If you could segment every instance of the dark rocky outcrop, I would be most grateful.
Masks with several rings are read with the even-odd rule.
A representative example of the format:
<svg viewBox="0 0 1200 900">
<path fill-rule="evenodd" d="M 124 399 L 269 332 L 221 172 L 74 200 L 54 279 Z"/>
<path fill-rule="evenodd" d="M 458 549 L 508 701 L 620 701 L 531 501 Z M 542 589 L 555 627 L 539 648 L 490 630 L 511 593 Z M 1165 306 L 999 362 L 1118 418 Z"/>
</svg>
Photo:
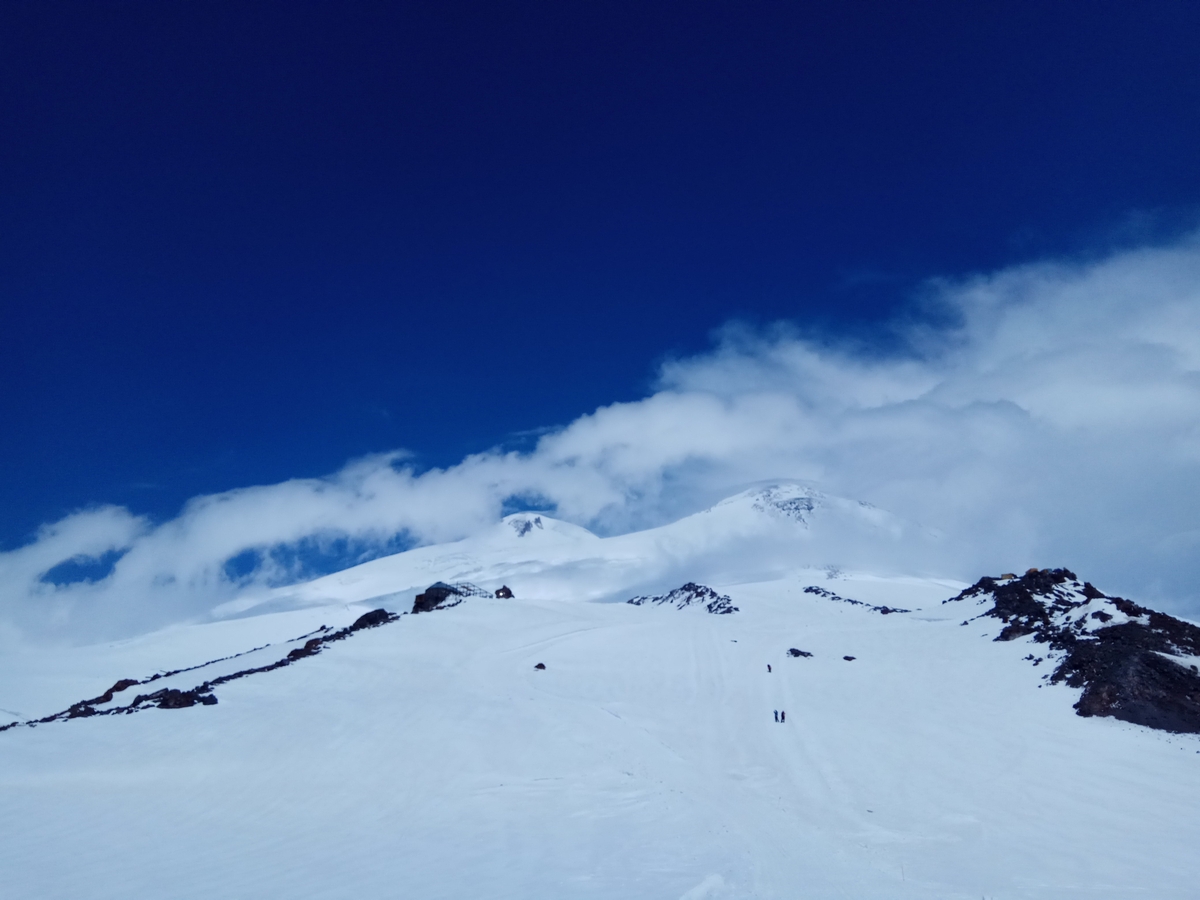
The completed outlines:
<svg viewBox="0 0 1200 900">
<path fill-rule="evenodd" d="M 217 699 L 211 692 L 211 688 L 206 691 L 198 688 L 184 691 L 176 689 L 163 689 L 148 695 L 139 695 L 133 702 L 132 706 L 152 705 L 162 709 L 176 709 L 187 708 L 198 704 L 205 705 L 217 705 Z"/>
<path fill-rule="evenodd" d="M 385 609 L 377 609 L 361 615 L 350 627 L 350 631 L 356 631 L 368 628 L 373 628 L 391 621 L 395 617 Z"/>
<path fill-rule="evenodd" d="M 540 515 L 531 519 L 527 518 L 513 518 L 509 523 L 514 529 L 518 537 L 523 537 L 531 532 L 535 527 L 540 530 L 545 529 Z"/>
<path fill-rule="evenodd" d="M 439 581 L 430 586 L 422 593 L 416 596 L 412 610 L 414 614 L 449 608 L 459 604 L 468 597 L 492 597 L 493 593 L 481 589 L 472 584 L 465 582 L 450 584 Z"/>
<path fill-rule="evenodd" d="M 1045 657 L 1057 659 L 1057 666 L 1047 679 L 1083 690 L 1075 708 L 1080 716 L 1106 716 L 1166 731 L 1200 733 L 1200 671 L 1185 658 L 1200 655 L 1200 626 L 1146 608 L 1124 598 L 1109 597 L 1065 568 L 1053 569 L 1031 569 L 1020 577 L 984 578 L 945 603 L 974 601 L 976 605 L 989 607 L 974 618 L 991 617 L 1002 623 L 996 641 L 1009 641 L 1024 637 L 1049 646 Z M 1027 656 L 1037 666 L 1044 657 Z"/>
<path fill-rule="evenodd" d="M 120 679 L 103 694 L 89 702 L 92 703 L 105 703 L 110 702 L 114 699 L 114 695 L 138 684 L 137 680 L 129 679 Z"/>
<path fill-rule="evenodd" d="M 739 611 L 729 596 L 719 594 L 709 587 L 690 582 L 663 595 L 633 597 L 626 602 L 632 605 L 671 605 L 679 609 L 694 605 L 703 605 L 707 612 L 714 614 L 731 614 Z"/>
<path fill-rule="evenodd" d="M 196 670 L 265 649 L 268 645 L 194 666 L 158 673 L 142 680 L 122 679 L 99 697 L 77 702 L 62 712 L 34 720 L 15 722 L 0 727 L 0 732 L 20 726 L 32 726 L 57 721 L 101 715 L 129 714 L 150 708 L 179 709 L 200 705 L 215 705 L 218 701 L 212 690 L 220 685 L 252 675 L 273 671 L 318 654 L 329 644 L 348 638 L 356 632 L 398 620 L 400 616 L 378 608 L 361 616 L 352 625 L 333 632 L 324 626 L 316 632 L 304 635 L 292 642 L 305 641 L 303 645 L 288 652 L 284 657 L 266 665 L 245 669 L 207 680 L 191 689 L 164 688 L 147 694 L 138 694 L 128 705 L 103 706 L 113 701 L 115 694 L 134 686 L 151 684 L 161 679 Z"/>
<path fill-rule="evenodd" d="M 321 639 L 309 639 L 302 648 L 298 648 L 293 650 L 288 653 L 286 658 L 290 660 L 295 660 L 314 655 L 320 651 L 321 643 Z M 353 625 L 350 630 L 356 630 Z"/>
<path fill-rule="evenodd" d="M 437 582 L 426 589 L 426 591 L 417 595 L 412 608 L 414 614 L 432 611 L 446 605 L 455 605 L 463 600 L 453 586 L 441 582 Z"/>
<path fill-rule="evenodd" d="M 833 601 L 866 608 L 884 615 L 895 613 L 908 613 L 912 610 L 893 607 L 871 605 L 861 601 L 843 597 L 833 592 L 815 585 L 804 588 L 804 592 L 825 598 Z"/>
<path fill-rule="evenodd" d="M 805 658 L 810 658 L 814 655 L 810 652 L 803 651 L 796 648 L 791 648 L 787 651 L 789 656 L 796 658 L 804 657 Z"/>
</svg>

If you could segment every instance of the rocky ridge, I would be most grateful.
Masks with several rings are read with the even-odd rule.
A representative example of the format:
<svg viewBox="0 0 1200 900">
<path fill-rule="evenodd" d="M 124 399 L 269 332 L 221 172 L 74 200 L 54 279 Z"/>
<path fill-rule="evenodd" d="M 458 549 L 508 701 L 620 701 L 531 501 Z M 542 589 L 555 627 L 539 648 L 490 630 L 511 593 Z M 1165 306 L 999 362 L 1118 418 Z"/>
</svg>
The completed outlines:
<svg viewBox="0 0 1200 900">
<path fill-rule="evenodd" d="M 843 597 L 827 589 L 811 585 L 804 588 L 804 593 L 812 594 L 826 599 L 851 605 L 861 606 L 875 612 L 885 615 L 896 613 L 908 613 L 912 610 L 902 608 L 876 605 L 869 604 L 859 600 Z"/>
<path fill-rule="evenodd" d="M 411 612 L 415 614 L 440 609 L 450 608 L 459 604 L 468 597 L 492 597 L 493 593 L 480 588 L 468 582 L 462 582 L 451 584 L 439 581 L 430 586 L 426 590 L 415 597 Z M 507 593 L 511 598 L 511 590 Z"/>
<path fill-rule="evenodd" d="M 678 609 L 683 609 L 693 605 L 702 605 L 709 614 L 731 614 L 739 611 L 729 596 L 719 594 L 709 587 L 690 582 L 663 595 L 633 597 L 626 602 L 632 605 L 671 605 Z"/>
<path fill-rule="evenodd" d="M 755 510 L 771 513 L 807 525 L 810 517 L 819 504 L 821 494 L 810 488 L 793 485 L 780 485 L 763 489 L 755 495 L 752 505 Z"/>
<path fill-rule="evenodd" d="M 182 689 L 166 687 L 143 694 L 136 694 L 133 700 L 123 705 L 114 701 L 117 695 L 133 687 L 152 684 L 159 681 L 265 651 L 270 644 L 194 666 L 158 673 L 143 679 L 121 679 L 101 695 L 74 703 L 68 709 L 38 719 L 11 723 L 0 727 L 0 731 L 23 726 L 34 727 L 40 724 L 101 715 L 129 714 L 152 708 L 178 709 L 201 705 L 216 705 L 218 701 L 213 689 L 228 682 L 292 665 L 299 660 L 317 655 L 329 644 L 343 640 L 362 630 L 376 627 L 398 620 L 400 616 L 378 608 L 362 615 L 350 626 L 335 631 L 324 627 L 287 643 L 293 644 L 305 642 L 280 658 L 264 665 L 250 667 L 207 679 L 195 687 Z"/>
<path fill-rule="evenodd" d="M 989 607 L 963 624 L 988 616 L 1003 623 L 995 641 L 1010 641 L 1026 637 L 1048 648 L 1043 655 L 1025 657 L 1036 666 L 1047 659 L 1058 663 L 1045 679 L 1083 690 L 1074 707 L 1080 716 L 1108 716 L 1140 725 L 1173 732 L 1200 733 L 1200 671 L 1195 663 L 1200 659 L 1200 627 L 1118 597 L 1110 597 L 1066 569 L 1030 569 L 1024 576 L 985 577 L 945 603 L 969 603 Z"/>
</svg>

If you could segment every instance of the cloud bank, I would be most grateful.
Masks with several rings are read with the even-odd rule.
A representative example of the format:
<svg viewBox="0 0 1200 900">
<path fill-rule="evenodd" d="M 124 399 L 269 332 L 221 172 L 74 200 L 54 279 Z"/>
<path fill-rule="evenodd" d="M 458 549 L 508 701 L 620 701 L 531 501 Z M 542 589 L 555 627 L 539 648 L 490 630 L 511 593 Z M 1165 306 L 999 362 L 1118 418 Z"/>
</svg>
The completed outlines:
<svg viewBox="0 0 1200 900">
<path fill-rule="evenodd" d="M 398 544 L 449 541 L 484 527 L 521 499 L 606 534 L 668 522 L 756 482 L 779 478 L 806 480 L 829 493 L 865 500 L 946 535 L 928 559 L 912 559 L 912 569 L 964 578 L 1030 566 L 1067 565 L 1100 585 L 1194 616 L 1200 609 L 1200 351 L 1200 235 L 1169 246 L 1124 251 L 1097 261 L 1024 265 L 969 279 L 929 282 L 915 314 L 895 324 L 889 351 L 824 340 L 781 326 L 764 332 L 729 326 L 708 353 L 662 365 L 654 392 L 640 401 L 605 406 L 543 437 L 530 452 L 485 451 L 449 468 L 416 473 L 400 452 L 357 459 L 333 476 L 238 489 L 191 500 L 176 519 L 158 525 L 115 506 L 85 510 L 42 528 L 30 545 L 0 555 L 0 621 L 9 631 L 95 639 L 201 614 L 249 587 L 303 577 L 304 548 L 371 556 Z M 118 559 L 106 576 L 58 584 L 46 573 L 99 558 Z"/>
</svg>

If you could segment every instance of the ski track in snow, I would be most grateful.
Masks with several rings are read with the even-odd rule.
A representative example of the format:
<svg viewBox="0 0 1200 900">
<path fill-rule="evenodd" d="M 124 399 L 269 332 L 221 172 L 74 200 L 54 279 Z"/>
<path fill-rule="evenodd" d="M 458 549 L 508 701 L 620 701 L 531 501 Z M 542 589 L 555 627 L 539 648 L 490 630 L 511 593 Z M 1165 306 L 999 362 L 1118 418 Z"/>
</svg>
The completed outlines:
<svg viewBox="0 0 1200 900">
<path fill-rule="evenodd" d="M 477 598 L 366 630 L 296 664 L 219 685 L 219 705 L 77 719 L 0 733 L 0 849 L 5 898 L 195 900 L 202 898 L 659 898 L 1190 898 L 1196 896 L 1200 739 L 1073 713 L 1079 691 L 1046 683 L 1025 658 L 1045 651 L 1028 638 L 993 643 L 1001 623 L 962 628 L 962 610 L 941 603 L 966 586 L 942 580 L 841 572 L 836 591 L 868 604 L 860 607 L 807 591 L 815 569 L 799 566 L 773 577 L 703 581 L 738 605 L 737 615 L 711 615 L 703 608 L 585 602 L 656 585 L 625 567 L 633 541 L 605 550 L 618 573 L 601 591 L 584 581 L 567 591 L 598 539 L 542 516 L 542 529 L 505 526 L 496 551 L 425 548 L 276 595 L 303 599 L 294 610 L 254 616 L 254 602 L 230 608 L 239 618 L 172 629 L 113 644 L 0 659 L 0 704 L 37 717 L 99 693 L 118 678 L 183 667 L 271 643 L 277 656 L 286 640 L 321 626 L 343 629 L 385 595 L 392 611 L 405 613 L 417 569 L 438 578 L 510 583 L 516 599 Z M 788 529 L 820 526 L 820 496 L 782 489 L 770 497 L 803 506 L 803 521 L 769 513 Z M 525 593 L 502 554 L 518 542 L 538 588 Z M 884 605 L 913 612 L 886 616 L 867 607 Z M 435 568 L 452 552 L 462 568 Z"/>
<path fill-rule="evenodd" d="M 5 734 L 0 750 L 8 813 L 0 827 L 0 845 L 21 897 L 371 896 L 392 894 L 456 897 L 681 897 L 702 883 L 713 897 L 1190 896 L 1198 742 L 1072 715 L 1070 689 L 1038 689 L 1039 673 L 1021 661 L 1024 646 L 991 643 L 957 625 L 879 615 L 804 595 L 799 582 L 721 587 L 743 607 L 738 616 L 710 616 L 701 610 L 475 598 L 453 609 L 405 617 L 287 668 L 221 686 L 219 706 L 74 721 Z M 785 655 L 798 642 L 815 653 L 810 660 Z M 772 721 L 775 708 L 787 710 L 787 724 Z"/>
</svg>

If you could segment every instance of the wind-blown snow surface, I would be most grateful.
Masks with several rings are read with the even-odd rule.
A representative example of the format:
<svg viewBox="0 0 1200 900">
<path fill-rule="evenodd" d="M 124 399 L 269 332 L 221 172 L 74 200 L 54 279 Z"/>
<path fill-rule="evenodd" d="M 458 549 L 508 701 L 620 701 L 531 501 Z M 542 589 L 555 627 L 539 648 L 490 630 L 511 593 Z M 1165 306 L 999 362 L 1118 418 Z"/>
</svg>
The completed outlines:
<svg viewBox="0 0 1200 900">
<path fill-rule="evenodd" d="M 469 598 L 454 608 L 413 615 L 357 634 L 293 665 L 220 686 L 218 705 L 75 720 L 0 733 L 0 851 L 6 896 L 22 898 L 403 897 L 454 898 L 1193 897 L 1198 874 L 1200 742 L 1108 719 L 1080 719 L 1071 708 L 1078 691 L 1044 683 L 1023 639 L 995 644 L 993 628 L 962 626 L 959 604 L 941 604 L 965 585 L 928 578 L 827 573 L 800 565 L 762 577 L 706 581 L 739 608 L 736 614 L 710 615 L 698 604 L 683 608 L 590 601 L 673 570 L 663 547 L 679 547 L 660 529 L 615 546 L 544 517 L 519 536 L 510 522 L 470 543 L 413 551 L 322 580 L 289 597 L 302 608 L 253 615 L 282 604 L 283 595 L 231 612 L 241 617 L 172 629 L 130 641 L 7 663 L 0 705 L 30 717 L 56 711 L 125 677 L 140 677 L 350 623 L 371 606 L 410 609 L 412 583 L 504 577 L 515 599 Z M 915 611 L 887 615 L 803 590 L 812 584 L 829 585 L 840 597 Z"/>
</svg>

